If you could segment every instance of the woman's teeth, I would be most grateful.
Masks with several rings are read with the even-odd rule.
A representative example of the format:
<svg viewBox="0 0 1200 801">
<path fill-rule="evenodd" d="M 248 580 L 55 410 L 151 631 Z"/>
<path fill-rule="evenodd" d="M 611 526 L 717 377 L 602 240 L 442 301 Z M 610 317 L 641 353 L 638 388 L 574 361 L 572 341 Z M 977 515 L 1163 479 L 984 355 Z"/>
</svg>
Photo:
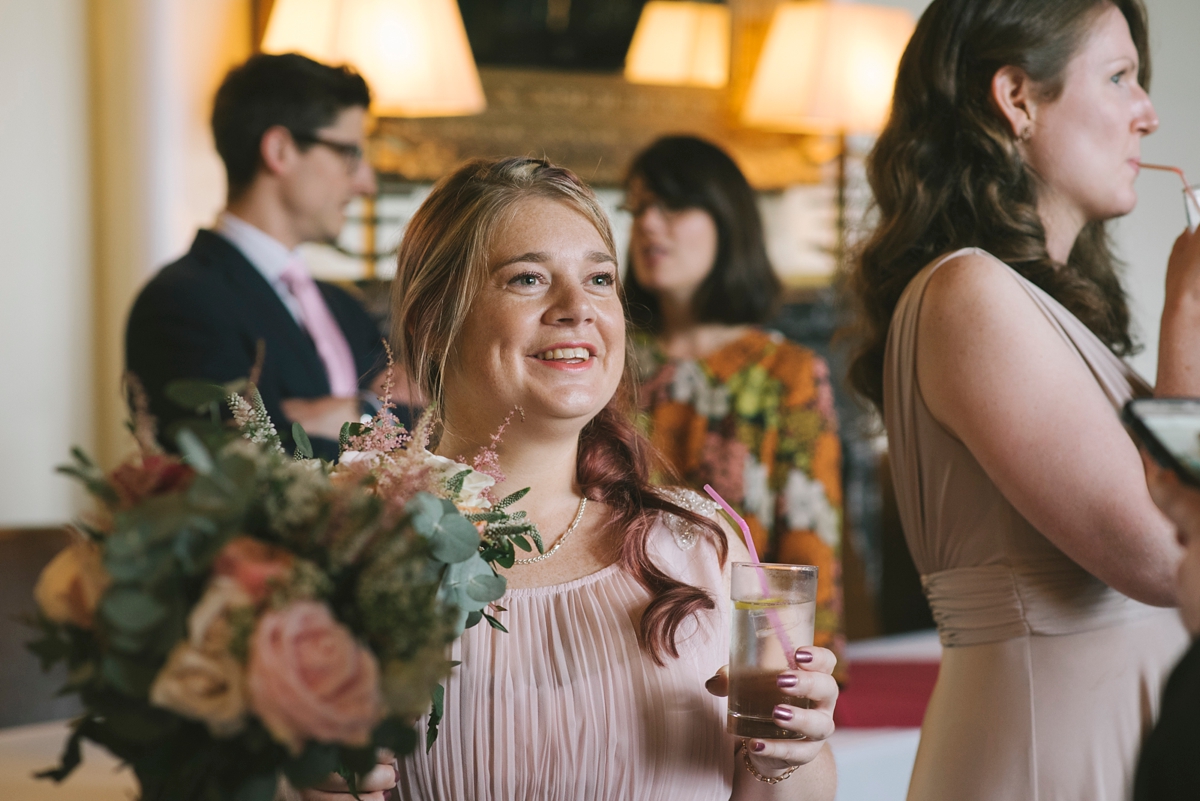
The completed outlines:
<svg viewBox="0 0 1200 801">
<path fill-rule="evenodd" d="M 587 360 L 592 356 L 587 348 L 566 348 L 549 350 L 538 354 L 539 360 Z"/>
</svg>

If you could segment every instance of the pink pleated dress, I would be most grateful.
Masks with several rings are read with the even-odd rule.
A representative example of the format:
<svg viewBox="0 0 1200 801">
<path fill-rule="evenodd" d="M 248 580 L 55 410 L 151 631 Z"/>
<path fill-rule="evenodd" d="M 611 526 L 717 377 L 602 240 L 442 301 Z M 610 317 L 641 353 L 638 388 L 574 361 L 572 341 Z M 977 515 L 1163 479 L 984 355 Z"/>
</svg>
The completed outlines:
<svg viewBox="0 0 1200 801">
<path fill-rule="evenodd" d="M 659 668 L 638 645 L 635 631 L 650 595 L 616 563 L 579 580 L 548 587 L 510 590 L 500 604 L 508 609 L 501 616 L 510 633 L 497 632 L 485 624 L 470 629 L 454 646 L 452 658 L 463 663 L 446 682 L 445 713 L 439 738 L 428 755 L 422 749 L 400 762 L 399 797 L 408 801 L 596 801 L 612 799 L 726 801 L 731 793 L 735 741 L 725 733 L 726 703 L 705 691 L 704 682 L 727 662 L 729 630 L 728 562 L 723 571 L 714 548 L 704 539 L 660 522 L 652 529 L 650 551 L 655 563 L 671 576 L 710 592 L 717 608 L 686 620 L 677 639 L 680 657 Z"/>
</svg>

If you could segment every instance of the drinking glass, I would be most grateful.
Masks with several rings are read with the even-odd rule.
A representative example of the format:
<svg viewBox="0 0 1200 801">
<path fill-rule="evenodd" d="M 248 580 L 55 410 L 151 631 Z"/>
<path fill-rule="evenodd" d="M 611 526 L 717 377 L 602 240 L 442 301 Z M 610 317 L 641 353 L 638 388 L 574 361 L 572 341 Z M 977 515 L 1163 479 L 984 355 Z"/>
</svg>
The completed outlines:
<svg viewBox="0 0 1200 801">
<path fill-rule="evenodd" d="M 803 739 L 801 735 L 778 726 L 771 715 L 776 705 L 806 706 L 802 700 L 784 694 L 776 682 L 778 674 L 791 669 L 795 648 L 813 644 L 818 567 L 804 565 L 738 563 L 732 563 L 731 597 L 732 613 L 727 732 L 738 736 L 771 739 Z"/>
<path fill-rule="evenodd" d="M 1189 230 L 1194 231 L 1200 226 L 1200 208 L 1196 204 L 1196 199 L 1200 197 L 1200 183 L 1199 184 L 1189 187 L 1190 191 L 1184 190 L 1184 200 Z"/>
</svg>

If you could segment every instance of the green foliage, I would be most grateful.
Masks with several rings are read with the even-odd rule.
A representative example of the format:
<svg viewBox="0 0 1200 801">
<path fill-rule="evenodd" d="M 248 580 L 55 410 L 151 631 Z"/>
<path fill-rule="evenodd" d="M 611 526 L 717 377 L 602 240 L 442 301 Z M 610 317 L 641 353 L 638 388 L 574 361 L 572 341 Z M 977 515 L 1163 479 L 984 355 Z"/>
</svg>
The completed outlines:
<svg viewBox="0 0 1200 801">
<path fill-rule="evenodd" d="M 294 459 L 313 459 L 313 450 L 311 442 L 307 434 L 303 428 L 297 421 L 292 424 L 292 434 L 296 447 L 294 455 Z"/>
<path fill-rule="evenodd" d="M 439 684 L 433 690 L 431 710 L 427 719 L 426 748 L 427 753 L 430 751 L 439 734 L 439 726 L 444 714 L 444 699 L 445 693 L 444 686 Z"/>
</svg>

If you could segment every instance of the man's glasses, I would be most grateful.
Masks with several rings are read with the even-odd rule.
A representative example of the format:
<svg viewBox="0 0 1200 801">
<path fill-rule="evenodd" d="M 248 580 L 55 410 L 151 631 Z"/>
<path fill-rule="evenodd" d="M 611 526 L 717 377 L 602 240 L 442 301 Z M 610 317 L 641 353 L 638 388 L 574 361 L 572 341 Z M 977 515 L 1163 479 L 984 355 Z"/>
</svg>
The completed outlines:
<svg viewBox="0 0 1200 801">
<path fill-rule="evenodd" d="M 359 167 L 365 156 L 363 148 L 359 144 L 339 142 L 323 138 L 314 134 L 304 134 L 292 132 L 292 138 L 297 144 L 310 146 L 319 145 L 329 149 L 341 156 L 346 164 L 347 170 L 352 173 Z"/>
</svg>

